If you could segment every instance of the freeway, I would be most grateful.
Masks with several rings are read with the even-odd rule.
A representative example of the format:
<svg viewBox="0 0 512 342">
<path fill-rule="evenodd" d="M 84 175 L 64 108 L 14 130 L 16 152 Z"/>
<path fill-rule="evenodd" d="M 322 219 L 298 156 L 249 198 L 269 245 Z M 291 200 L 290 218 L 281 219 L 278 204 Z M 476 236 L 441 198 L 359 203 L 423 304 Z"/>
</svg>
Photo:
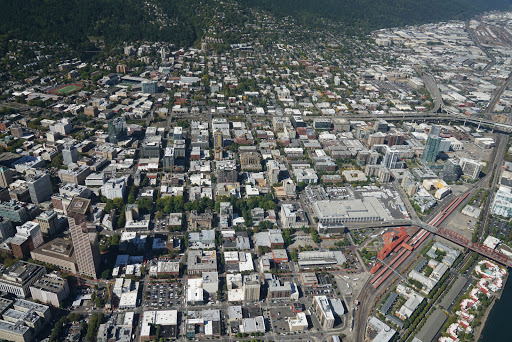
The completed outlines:
<svg viewBox="0 0 512 342">
<path fill-rule="evenodd" d="M 505 90 L 506 90 L 510 83 L 512 79 L 512 71 L 507 78 L 496 90 L 493 94 L 488 106 L 485 111 L 485 113 L 489 113 L 493 112 L 495 107 L 499 101 Z"/>
<path fill-rule="evenodd" d="M 424 83 L 432 98 L 434 102 L 434 106 L 432 110 L 429 112 L 433 112 L 436 113 L 442 108 L 443 104 L 442 96 L 432 75 L 424 71 L 421 75 Z"/>
</svg>

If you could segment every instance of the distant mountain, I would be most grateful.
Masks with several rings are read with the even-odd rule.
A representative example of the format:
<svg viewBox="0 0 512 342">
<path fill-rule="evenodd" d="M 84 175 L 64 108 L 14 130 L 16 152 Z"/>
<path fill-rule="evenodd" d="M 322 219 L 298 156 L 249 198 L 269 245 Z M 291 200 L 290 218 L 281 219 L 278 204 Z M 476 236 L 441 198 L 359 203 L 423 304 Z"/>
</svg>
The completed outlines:
<svg viewBox="0 0 512 342">
<path fill-rule="evenodd" d="M 86 46 L 90 36 L 101 37 L 107 42 L 144 40 L 157 41 L 168 41 L 179 46 L 190 46 L 207 32 L 211 32 L 212 28 L 241 26 L 248 17 L 251 8 L 268 11 L 277 16 L 294 16 L 304 25 L 321 26 L 323 17 L 339 23 L 340 29 L 359 28 L 366 30 L 451 19 L 463 19 L 483 11 L 509 8 L 512 0 L 315 0 L 122 0 L 0 0 L 0 35 L 30 40 L 59 41 L 65 42 L 75 47 Z"/>
</svg>

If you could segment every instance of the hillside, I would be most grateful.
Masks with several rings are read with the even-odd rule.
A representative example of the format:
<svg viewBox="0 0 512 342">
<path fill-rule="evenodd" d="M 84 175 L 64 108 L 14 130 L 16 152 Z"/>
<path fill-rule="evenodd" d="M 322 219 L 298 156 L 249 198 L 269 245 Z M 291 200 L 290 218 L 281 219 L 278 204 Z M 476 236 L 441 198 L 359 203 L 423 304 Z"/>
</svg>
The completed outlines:
<svg viewBox="0 0 512 342">
<path fill-rule="evenodd" d="M 336 23 L 335 27 L 345 30 L 356 27 L 363 30 L 451 19 L 461 19 L 486 10 L 507 8 L 512 0 L 433 0 L 429 1 L 411 0 L 263 0 L 240 0 L 234 1 L 200 0 L 71 0 L 64 1 L 56 0 L 0 0 L 0 34 L 28 40 L 61 41 L 78 48 L 91 37 L 102 37 L 107 42 L 132 41 L 138 40 L 167 41 L 180 46 L 189 46 L 206 33 L 243 24 L 249 17 L 250 9 L 254 8 L 268 11 L 277 16 L 295 16 L 301 24 L 315 26 L 323 25 L 321 18 L 327 18 Z"/>
</svg>

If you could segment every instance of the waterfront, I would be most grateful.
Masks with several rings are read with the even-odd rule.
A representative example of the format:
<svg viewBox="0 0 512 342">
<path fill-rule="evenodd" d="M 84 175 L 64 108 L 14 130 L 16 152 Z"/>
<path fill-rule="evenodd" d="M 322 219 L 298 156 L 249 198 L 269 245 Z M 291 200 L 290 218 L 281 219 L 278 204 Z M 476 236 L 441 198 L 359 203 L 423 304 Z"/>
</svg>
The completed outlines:
<svg viewBox="0 0 512 342">
<path fill-rule="evenodd" d="M 496 301 L 485 323 L 485 326 L 480 337 L 479 342 L 486 342 L 505 341 L 510 340 L 510 334 L 507 328 L 510 320 L 509 315 L 510 309 L 512 306 L 512 281 L 507 281 L 500 300 Z"/>
</svg>

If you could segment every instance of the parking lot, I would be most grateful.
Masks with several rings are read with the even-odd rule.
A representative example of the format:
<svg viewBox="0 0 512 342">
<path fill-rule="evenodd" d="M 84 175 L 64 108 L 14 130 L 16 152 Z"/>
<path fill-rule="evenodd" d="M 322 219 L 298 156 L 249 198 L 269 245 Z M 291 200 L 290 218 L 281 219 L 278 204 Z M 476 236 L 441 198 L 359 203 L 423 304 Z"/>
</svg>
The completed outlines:
<svg viewBox="0 0 512 342">
<path fill-rule="evenodd" d="M 180 282 L 166 283 L 157 283 L 149 284 L 147 288 L 144 296 L 145 300 L 144 307 L 154 309 L 177 309 L 178 306 L 183 305 L 184 298 L 182 295 L 182 286 Z"/>
<path fill-rule="evenodd" d="M 269 318 L 269 322 L 270 320 L 272 326 L 272 330 L 277 334 L 285 334 L 290 332 L 288 323 L 287 318 L 296 316 L 292 311 L 290 307 L 286 306 L 285 307 L 271 308 L 268 312 Z"/>
</svg>

